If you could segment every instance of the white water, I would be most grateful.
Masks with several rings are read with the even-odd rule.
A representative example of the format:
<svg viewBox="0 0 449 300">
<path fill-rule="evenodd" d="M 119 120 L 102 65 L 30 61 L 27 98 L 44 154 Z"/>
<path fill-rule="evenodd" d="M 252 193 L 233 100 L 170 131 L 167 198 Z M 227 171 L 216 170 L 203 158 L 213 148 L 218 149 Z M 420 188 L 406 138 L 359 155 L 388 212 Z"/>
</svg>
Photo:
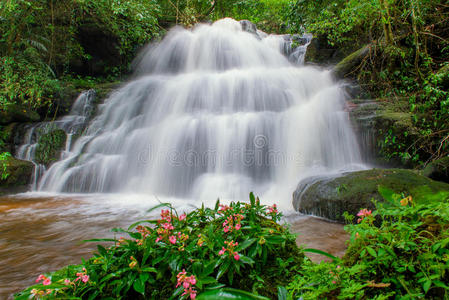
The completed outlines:
<svg viewBox="0 0 449 300">
<path fill-rule="evenodd" d="M 300 179 L 313 174 L 356 168 L 361 162 L 359 148 L 344 109 L 345 94 L 339 84 L 333 80 L 330 72 L 310 67 L 298 67 L 282 54 L 283 37 L 251 34 L 242 30 L 241 24 L 231 19 L 223 19 L 211 25 L 198 25 L 191 30 L 175 28 L 158 44 L 151 46 L 138 57 L 136 78 L 118 90 L 101 105 L 98 113 L 82 136 L 68 150 L 62 159 L 46 171 L 39 183 L 39 190 L 56 192 L 121 193 L 155 195 L 161 198 L 176 198 L 194 205 L 202 202 L 211 203 L 218 198 L 230 200 L 247 200 L 249 191 L 254 191 L 266 202 L 276 201 L 285 209 L 291 209 L 291 195 Z M 303 54 L 299 53 L 294 61 L 303 62 Z"/>
</svg>

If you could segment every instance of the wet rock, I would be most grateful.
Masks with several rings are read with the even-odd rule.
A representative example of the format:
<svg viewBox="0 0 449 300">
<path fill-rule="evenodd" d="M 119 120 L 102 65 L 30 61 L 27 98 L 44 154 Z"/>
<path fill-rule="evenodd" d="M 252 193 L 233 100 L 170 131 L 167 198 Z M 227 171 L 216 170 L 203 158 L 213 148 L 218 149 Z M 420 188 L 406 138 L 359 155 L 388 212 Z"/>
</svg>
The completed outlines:
<svg viewBox="0 0 449 300">
<path fill-rule="evenodd" d="M 255 24 L 248 20 L 241 20 L 240 23 L 242 27 L 242 30 L 250 33 L 255 35 L 256 37 L 260 39 L 257 30 L 258 32 L 257 27 Z"/>
<path fill-rule="evenodd" d="M 3 162 L 0 162 L 1 174 L 7 174 L 5 178 L 0 177 L 0 195 L 16 193 L 23 192 L 29 190 L 29 184 L 31 180 L 34 168 L 33 163 L 17 159 L 11 156 L 7 158 L 7 160 Z M 6 166 L 6 170 L 3 170 L 3 164 L 7 165 Z"/>
<path fill-rule="evenodd" d="M 379 185 L 389 189 L 399 194 L 411 195 L 416 201 L 422 201 L 428 198 L 428 195 L 438 195 L 435 197 L 449 197 L 449 184 L 435 181 L 420 175 L 416 172 L 410 170 L 400 169 L 374 169 L 369 170 L 309 178 L 300 183 L 293 195 L 293 204 L 295 209 L 302 213 L 315 215 L 339 222 L 344 222 L 343 212 L 347 212 L 352 215 L 356 215 L 361 208 L 375 209 L 371 199 L 379 201 L 384 201 L 378 190 Z"/>
<path fill-rule="evenodd" d="M 311 64 L 335 64 L 341 59 L 343 54 L 341 52 L 338 48 L 330 45 L 326 36 L 322 35 L 319 35 L 315 37 L 314 36 L 308 48 L 305 57 L 305 62 Z"/>
<path fill-rule="evenodd" d="M 427 165 L 422 172 L 422 175 L 431 178 L 431 179 L 444 182 L 449 183 L 449 157 L 445 157 L 440 159 L 439 159 L 432 162 Z"/>
</svg>

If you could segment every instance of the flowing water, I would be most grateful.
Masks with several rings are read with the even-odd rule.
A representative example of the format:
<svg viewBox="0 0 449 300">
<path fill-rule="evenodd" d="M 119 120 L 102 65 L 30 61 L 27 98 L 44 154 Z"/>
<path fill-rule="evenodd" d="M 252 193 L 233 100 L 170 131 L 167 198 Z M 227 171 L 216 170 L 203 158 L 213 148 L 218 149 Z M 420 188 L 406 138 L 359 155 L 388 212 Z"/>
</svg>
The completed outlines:
<svg viewBox="0 0 449 300">
<path fill-rule="evenodd" d="M 329 71 L 301 65 L 310 37 L 305 36 L 301 47 L 293 47 L 294 40 L 287 36 L 268 35 L 246 24 L 224 18 L 211 25 L 198 25 L 191 29 L 175 28 L 159 43 L 148 46 L 136 60 L 134 78 L 110 95 L 98 108 L 96 116 L 91 120 L 92 92 L 81 94 L 70 115 L 50 124 L 42 123 L 31 126 L 17 154 L 19 158 L 33 160 L 37 139 L 52 126 L 63 129 L 68 135 L 68 142 L 60 160 L 47 169 L 37 165 L 34 183 L 35 193 L 0 199 L 0 262 L 0 297 L 31 283 L 33 278 L 41 272 L 54 270 L 68 263 L 79 263 L 80 256 L 89 254 L 93 246 L 77 244 L 80 240 L 110 236 L 109 228 L 128 225 L 146 216 L 143 212 L 161 200 L 172 202 L 178 208 L 189 210 L 204 203 L 209 206 L 219 197 L 225 200 L 247 200 L 249 191 L 255 191 L 266 204 L 275 202 L 286 212 L 292 212 L 292 193 L 300 180 L 309 176 L 342 170 L 358 169 L 362 167 L 360 151 L 347 114 L 344 110 L 345 94 L 341 84 L 333 79 Z M 306 238 L 316 236 L 324 227 L 323 237 L 333 231 L 332 226 L 303 218 L 299 227 L 307 226 Z M 344 239 L 345 235 L 338 226 L 328 240 Z"/>
<path fill-rule="evenodd" d="M 112 95 L 100 106 L 98 114 L 63 159 L 51 166 L 40 181 L 38 189 L 42 191 L 80 193 L 132 193 L 180 198 L 190 203 L 215 201 L 217 197 L 232 200 L 246 199 L 249 192 L 254 190 L 266 200 L 281 199 L 281 207 L 291 209 L 291 194 L 300 179 L 311 173 L 353 168 L 361 161 L 358 146 L 346 113 L 343 109 L 345 96 L 340 84 L 334 81 L 329 71 L 294 65 L 285 55 L 285 37 L 254 34 L 242 30 L 241 24 L 231 19 L 223 19 L 211 25 L 198 25 L 191 30 L 176 27 L 158 44 L 149 46 L 138 58 L 135 78 Z"/>
</svg>

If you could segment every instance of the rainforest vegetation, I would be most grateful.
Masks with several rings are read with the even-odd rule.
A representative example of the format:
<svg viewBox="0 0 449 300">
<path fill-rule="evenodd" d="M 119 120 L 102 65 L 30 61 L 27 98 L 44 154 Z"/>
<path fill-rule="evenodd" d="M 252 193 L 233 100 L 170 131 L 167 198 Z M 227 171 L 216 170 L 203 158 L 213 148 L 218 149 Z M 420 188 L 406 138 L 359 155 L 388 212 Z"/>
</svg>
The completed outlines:
<svg viewBox="0 0 449 300">
<path fill-rule="evenodd" d="M 65 103 L 81 90 L 93 88 L 105 83 L 124 81 L 132 70 L 132 60 L 145 44 L 159 40 L 170 27 L 177 25 L 190 27 L 199 22 L 211 22 L 226 17 L 249 20 L 268 33 L 295 34 L 310 33 L 314 35 L 315 54 L 306 59 L 306 63 L 333 68 L 337 76 L 359 86 L 352 100 L 373 99 L 393 116 L 401 116 L 402 129 L 398 130 L 394 121 L 379 131 L 381 155 L 388 161 L 419 169 L 432 162 L 448 158 L 449 151 L 449 2 L 441 0 L 99 0 L 2 0 L 0 6 L 0 179 L 8 179 L 9 137 L 8 125 L 12 123 L 54 119 L 68 111 Z M 413 199 L 405 192 L 400 195 L 381 188 L 385 202 L 375 204 L 376 210 L 361 209 L 358 216 L 347 216 L 347 230 L 351 236 L 347 253 L 342 260 L 325 253 L 332 261 L 315 265 L 304 255 L 319 250 L 298 248 L 289 229 L 279 224 L 280 215 L 275 206 L 262 206 L 252 194 L 249 204 L 239 203 L 199 209 L 183 215 L 167 203 L 158 221 L 147 221 L 114 231 L 130 236 L 107 241 L 113 246 L 98 246 L 98 253 L 81 264 L 39 276 L 36 284 L 16 296 L 21 299 L 32 297 L 79 297 L 73 299 L 118 298 L 131 299 L 180 297 L 194 299 L 222 299 L 226 296 L 253 299 L 277 298 L 282 299 L 391 299 L 448 299 L 449 237 L 448 195 L 428 195 L 421 199 Z M 324 49 L 333 55 L 322 55 Z"/>
</svg>

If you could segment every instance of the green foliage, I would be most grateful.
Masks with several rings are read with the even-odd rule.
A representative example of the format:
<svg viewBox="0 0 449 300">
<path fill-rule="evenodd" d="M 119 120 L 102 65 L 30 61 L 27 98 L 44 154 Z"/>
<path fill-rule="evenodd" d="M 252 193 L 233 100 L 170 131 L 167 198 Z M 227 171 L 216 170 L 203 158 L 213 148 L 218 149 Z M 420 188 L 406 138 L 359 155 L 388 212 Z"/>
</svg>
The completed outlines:
<svg viewBox="0 0 449 300">
<path fill-rule="evenodd" d="M 130 239 L 120 238 L 116 240 L 91 240 L 95 241 L 113 241 L 114 245 L 107 248 L 99 245 L 94 257 L 77 266 L 70 266 L 46 276 L 48 281 L 30 287 L 18 295 L 16 299 L 26 299 L 32 294 L 47 294 L 47 298 L 79 297 L 85 299 L 100 297 L 139 299 L 144 297 L 153 299 L 184 298 L 193 293 L 208 293 L 205 295 L 227 295 L 234 293 L 243 299 L 263 299 L 245 292 L 226 289 L 216 290 L 226 286 L 274 298 L 278 293 L 278 286 L 292 276 L 301 265 L 304 255 L 296 246 L 295 237 L 285 228 L 276 223 L 280 216 L 275 207 L 264 206 L 251 194 L 250 203 L 232 203 L 228 206 L 217 203 L 214 209 L 202 207 L 186 215 L 181 215 L 169 204 L 163 204 L 154 208 L 168 207 L 161 214 L 161 219 L 138 222 L 130 226 L 129 230 L 114 229 L 115 232 L 128 234 Z"/>
<path fill-rule="evenodd" d="M 0 1 L 0 110 L 4 110 L 9 103 L 27 104 L 31 108 L 48 107 L 52 105 L 55 95 L 61 92 L 62 86 L 58 78 L 62 75 L 71 72 L 70 66 L 72 61 L 82 61 L 91 59 L 91 54 L 82 45 L 83 36 L 79 35 L 82 28 L 89 27 L 108 35 L 110 40 L 117 40 L 118 52 L 124 57 L 119 70 L 109 70 L 119 73 L 127 70 L 127 66 L 133 57 L 137 47 L 158 36 L 161 30 L 158 26 L 159 8 L 157 1 L 147 0 L 119 1 L 115 0 L 39 0 L 35 1 L 21 0 Z"/>
<path fill-rule="evenodd" d="M 8 152 L 2 152 L 4 153 L 0 153 L 0 179 L 2 180 L 6 180 L 10 175 L 7 168 L 8 166 L 7 162 L 9 157 L 11 157 L 11 154 Z"/>
<path fill-rule="evenodd" d="M 344 258 L 340 261 L 329 263 L 314 264 L 307 261 L 302 273 L 294 279 L 288 288 L 294 300 L 301 295 L 304 299 L 336 298 L 341 299 L 353 298 L 358 299 L 388 299 L 392 297 L 399 299 L 446 299 L 449 295 L 449 287 L 447 283 L 449 279 L 449 209 L 447 195 L 437 199 L 430 195 L 418 200 L 398 195 L 387 189 L 381 189 L 381 194 L 385 197 L 386 203 L 376 203 L 377 210 L 361 217 L 359 223 L 354 225 L 347 225 L 346 229 L 351 235 L 349 246 Z"/>
<path fill-rule="evenodd" d="M 325 36 L 329 44 L 339 49 L 340 53 L 347 55 L 367 44 L 370 46 L 370 51 L 352 71 L 353 76 L 358 80 L 365 93 L 375 97 L 391 99 L 395 102 L 403 103 L 407 106 L 406 111 L 411 112 L 418 135 L 413 143 L 397 144 L 390 139 L 394 136 L 385 135 L 385 139 L 389 141 L 383 145 L 386 153 L 393 157 L 416 164 L 427 160 L 440 158 L 449 154 L 448 70 L 444 66 L 449 60 L 449 35 L 447 29 L 449 25 L 449 9 L 443 0 L 408 0 L 404 1 L 390 0 L 352 0 L 346 1 L 316 0 L 298 0 L 292 7 L 288 20 L 289 26 L 298 30 L 303 29 L 312 33 L 316 36 Z"/>
</svg>

